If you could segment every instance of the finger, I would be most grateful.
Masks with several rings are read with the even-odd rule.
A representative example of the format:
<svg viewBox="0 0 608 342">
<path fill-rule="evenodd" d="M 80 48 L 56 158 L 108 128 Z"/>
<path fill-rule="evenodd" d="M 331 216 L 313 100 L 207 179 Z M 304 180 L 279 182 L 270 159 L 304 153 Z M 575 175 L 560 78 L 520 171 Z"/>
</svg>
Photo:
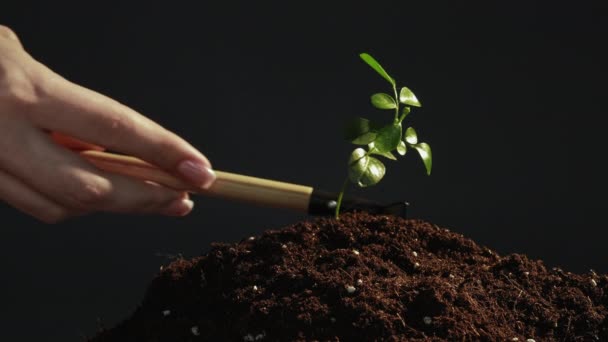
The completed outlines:
<svg viewBox="0 0 608 342">
<path fill-rule="evenodd" d="M 9 27 L 2 25 L 0 25 L 0 37 L 6 38 L 16 43 L 21 47 L 23 47 L 18 37 L 13 30 L 12 31 Z"/>
<path fill-rule="evenodd" d="M 175 174 L 197 186 L 209 187 L 215 179 L 215 175 L 211 169 L 211 164 L 205 156 L 181 138 L 135 111 L 105 96 L 75 84 L 55 75 L 46 87 L 52 90 L 47 97 L 43 97 L 41 107 L 45 111 L 33 113 L 30 118 L 38 127 L 58 132 L 105 147 L 111 150 L 135 156 L 147 161 Z"/>
<path fill-rule="evenodd" d="M 101 171 L 76 154 L 62 147 L 52 143 L 47 135 L 33 128 L 14 125 L 10 132 L 20 132 L 20 139 L 7 139 L 4 143 L 9 151 L 19 151 L 10 157 L 5 154 L 0 154 L 0 165 L 9 173 L 18 176 L 20 180 L 62 206 L 79 211 L 96 211 L 146 213 L 156 213 L 175 216 L 181 216 L 189 213 L 192 208 L 192 202 L 181 192 L 140 180 Z"/>
<path fill-rule="evenodd" d="M 50 135 L 53 141 L 60 145 L 72 150 L 82 151 L 83 150 L 87 150 L 104 151 L 105 149 L 104 147 L 89 143 L 66 135 L 59 133 L 55 132 L 51 132 Z"/>
<path fill-rule="evenodd" d="M 87 175 L 91 180 L 84 180 L 86 185 L 80 188 L 81 193 L 77 198 L 76 207 L 91 210 L 120 213 L 157 214 L 172 216 L 184 216 L 191 212 L 194 204 L 186 193 L 167 188 L 158 184 L 120 175 L 111 174 L 99 171 L 100 175 Z M 95 177 L 101 177 L 104 181 L 96 183 Z M 93 191 L 88 190 L 92 187 Z"/>
<path fill-rule="evenodd" d="M 5 172 L 0 170 L 0 199 L 6 202 L 17 209 L 46 223 L 56 223 L 72 216 L 72 212 L 45 197 L 28 186 L 18 179 Z"/>
<path fill-rule="evenodd" d="M 193 209 L 194 203 L 190 198 L 187 192 L 180 192 L 169 189 L 161 185 L 151 182 L 143 182 L 139 180 L 121 176 L 116 177 L 129 182 L 135 182 L 139 184 L 136 187 L 143 185 L 140 195 L 142 195 L 140 200 L 126 200 L 125 202 L 132 205 L 132 209 L 126 206 L 117 206 L 117 210 L 109 210 L 109 211 L 129 213 L 152 214 L 159 214 L 169 216 L 184 216 L 190 213 Z M 119 182 L 115 180 L 112 183 L 119 187 Z M 151 195 L 157 191 L 158 195 Z M 156 196 L 160 200 L 153 200 Z M 147 195 L 147 191 L 152 194 Z M 166 196 L 162 194 L 166 192 Z M 131 194 L 127 192 L 125 194 Z"/>
</svg>

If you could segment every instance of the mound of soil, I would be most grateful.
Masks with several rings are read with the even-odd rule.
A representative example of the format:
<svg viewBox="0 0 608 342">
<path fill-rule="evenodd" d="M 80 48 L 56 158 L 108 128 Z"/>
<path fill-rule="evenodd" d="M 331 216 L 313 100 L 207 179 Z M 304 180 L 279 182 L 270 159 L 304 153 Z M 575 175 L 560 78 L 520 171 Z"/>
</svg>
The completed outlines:
<svg viewBox="0 0 608 342">
<path fill-rule="evenodd" d="M 542 261 L 529 259 L 524 255 L 514 254 L 503 256 L 458 234 L 424 221 L 355 213 L 343 215 L 340 220 L 326 218 L 303 222 L 278 230 L 268 230 L 258 237 L 247 238 L 235 244 L 215 243 L 207 254 L 190 260 L 178 259 L 163 269 L 149 287 L 142 303 L 131 317 L 114 328 L 100 331 L 91 341 L 339 341 L 377 340 L 390 341 L 579 341 L 608 340 L 608 276 L 591 272 L 580 276 L 557 268 L 547 269 Z"/>
</svg>

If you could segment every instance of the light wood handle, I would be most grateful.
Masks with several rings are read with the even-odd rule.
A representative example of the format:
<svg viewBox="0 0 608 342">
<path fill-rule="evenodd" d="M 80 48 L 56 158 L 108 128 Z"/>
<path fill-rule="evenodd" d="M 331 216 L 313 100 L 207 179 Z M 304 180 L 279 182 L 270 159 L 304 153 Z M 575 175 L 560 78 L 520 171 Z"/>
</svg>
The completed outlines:
<svg viewBox="0 0 608 342">
<path fill-rule="evenodd" d="M 79 152 L 82 156 L 99 168 L 106 171 L 155 182 L 174 189 L 256 204 L 257 205 L 291 209 L 307 213 L 313 187 L 306 186 L 253 177 L 214 170 L 217 176 L 213 185 L 208 189 L 193 187 L 180 179 L 140 159 L 133 157 L 91 150 Z"/>
</svg>

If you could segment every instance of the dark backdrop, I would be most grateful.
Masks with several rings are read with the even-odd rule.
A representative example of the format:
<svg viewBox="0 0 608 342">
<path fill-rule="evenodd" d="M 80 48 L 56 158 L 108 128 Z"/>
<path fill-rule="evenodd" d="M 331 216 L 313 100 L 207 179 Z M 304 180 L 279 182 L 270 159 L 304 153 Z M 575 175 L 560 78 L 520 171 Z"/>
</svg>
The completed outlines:
<svg viewBox="0 0 608 342">
<path fill-rule="evenodd" d="M 404 0 L 392 2 L 371 1 L 366 5 L 355 5 L 352 1 L 315 3 L 286 1 L 262 4 L 251 2 L 188 6 L 176 2 L 109 5 L 101 2 L 69 6 L 50 1 L 33 4 L 2 2 L 0 21 L 16 29 L 29 53 L 67 78 L 120 100 L 186 138 L 208 156 L 217 169 L 338 190 L 342 181 L 350 146 L 341 140 L 342 122 L 355 116 L 377 117 L 384 114 L 373 110 L 367 99 L 372 92 L 388 91 L 386 82 L 359 60 L 358 53 L 366 51 L 375 56 L 398 81 L 414 90 L 425 106 L 408 117 L 423 139 L 432 145 L 435 158 L 433 176 L 425 176 L 422 164 L 414 154 L 389 166 L 385 181 L 363 194 L 384 201 L 404 199 L 412 202 L 411 215 L 455 230 L 502 253 L 520 252 L 572 271 L 608 271 L 604 213 L 608 210 L 605 156 L 605 101 L 607 89 L 606 5 L 575 1 L 562 5 L 552 1 L 413 2 Z M 94 332 L 99 321 L 110 326 L 132 313 L 161 264 L 166 264 L 172 255 L 195 256 L 206 250 L 212 241 L 233 241 L 303 219 L 303 215 L 279 210 L 262 209 L 215 199 L 198 198 L 195 212 L 183 219 L 98 214 L 55 225 L 42 225 L 2 204 L 0 238 L 0 341 L 78 341 Z"/>
</svg>

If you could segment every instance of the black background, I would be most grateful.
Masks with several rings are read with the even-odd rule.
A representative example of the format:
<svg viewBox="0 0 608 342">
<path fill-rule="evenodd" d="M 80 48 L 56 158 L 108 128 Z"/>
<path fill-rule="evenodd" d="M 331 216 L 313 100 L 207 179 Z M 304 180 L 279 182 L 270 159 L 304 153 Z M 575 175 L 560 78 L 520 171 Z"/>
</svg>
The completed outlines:
<svg viewBox="0 0 608 342">
<path fill-rule="evenodd" d="M 375 56 L 400 84 L 410 87 L 425 106 L 407 118 L 434 150 L 434 171 L 428 178 L 418 157 L 412 152 L 399 162 L 387 161 L 388 173 L 380 185 L 358 194 L 385 201 L 406 200 L 412 202 L 411 215 L 455 230 L 502 253 L 520 252 L 567 270 L 608 272 L 605 213 L 608 209 L 605 155 L 605 103 L 608 73 L 606 5 L 586 2 L 488 1 L 419 1 L 371 2 L 357 6 L 352 2 L 283 2 L 257 4 L 253 2 L 193 5 L 176 2 L 128 4 L 83 2 L 79 5 L 2 3 L 0 22 L 13 28 L 33 56 L 69 79 L 121 101 L 184 137 L 207 155 L 217 169 L 315 186 L 334 191 L 340 187 L 351 146 L 341 139 L 341 127 L 347 119 L 358 116 L 381 118 L 389 114 L 374 110 L 369 103 L 369 94 L 389 91 L 388 84 L 361 61 L 357 54 L 366 51 Z M 42 225 L 4 205 L 0 209 L 0 341 L 77 341 L 95 331 L 98 319 L 110 326 L 132 313 L 161 264 L 168 263 L 171 255 L 195 256 L 206 250 L 212 241 L 232 241 L 304 219 L 301 214 L 199 197 L 194 213 L 183 219 L 96 214 L 55 225 Z"/>
</svg>

